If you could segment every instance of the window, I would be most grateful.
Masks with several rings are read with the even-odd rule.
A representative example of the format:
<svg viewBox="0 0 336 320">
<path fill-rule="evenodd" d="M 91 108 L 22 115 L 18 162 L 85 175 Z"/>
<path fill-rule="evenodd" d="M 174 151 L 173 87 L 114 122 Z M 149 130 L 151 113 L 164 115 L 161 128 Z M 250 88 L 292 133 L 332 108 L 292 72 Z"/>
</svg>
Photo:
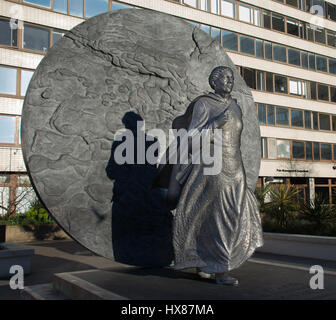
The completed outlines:
<svg viewBox="0 0 336 320">
<path fill-rule="evenodd" d="M 328 45 L 335 47 L 336 47 L 336 32 L 330 31 L 328 31 L 327 36 L 328 41 Z"/>
<path fill-rule="evenodd" d="M 5 94 L 17 95 L 16 94 L 17 69 L 4 67 L 0 67 L 0 93 Z"/>
<path fill-rule="evenodd" d="M 332 118 L 332 130 L 335 131 L 336 131 L 336 116 L 333 115 Z M 334 154 L 335 159 L 336 158 L 336 154 Z"/>
<path fill-rule="evenodd" d="M 310 111 L 306 111 L 304 112 L 305 122 L 305 128 L 307 129 L 311 129 L 311 113 Z"/>
<path fill-rule="evenodd" d="M 273 29 L 278 31 L 285 32 L 285 20 L 283 16 L 279 15 L 273 13 L 272 16 L 272 27 Z"/>
<path fill-rule="evenodd" d="M 313 160 L 312 149 L 312 142 L 306 142 L 306 160 Z"/>
<path fill-rule="evenodd" d="M 32 71 L 25 70 L 21 70 L 21 96 L 25 96 L 26 92 L 32 76 L 34 72 Z"/>
<path fill-rule="evenodd" d="M 297 21 L 289 19 L 287 19 L 287 33 L 290 34 L 294 35 L 298 37 L 299 37 L 299 23 Z"/>
<path fill-rule="evenodd" d="M 275 91 L 281 93 L 288 93 L 287 84 L 287 78 L 283 76 L 277 75 L 274 76 L 275 80 Z"/>
<path fill-rule="evenodd" d="M 332 160 L 332 149 L 330 144 L 325 144 L 321 143 L 320 145 L 321 151 L 321 160 Z"/>
<path fill-rule="evenodd" d="M 261 150 L 262 154 L 261 157 L 263 158 L 267 158 L 267 138 L 262 137 L 261 140 Z"/>
<path fill-rule="evenodd" d="M 212 28 L 211 32 L 211 36 L 215 39 L 220 42 L 221 40 L 221 36 L 220 29 L 212 27 L 211 30 Z"/>
<path fill-rule="evenodd" d="M 265 58 L 268 60 L 273 60 L 272 48 L 272 44 L 269 42 L 264 42 L 265 46 Z"/>
<path fill-rule="evenodd" d="M 286 4 L 293 6 L 297 8 L 298 8 L 298 0 L 286 0 Z"/>
<path fill-rule="evenodd" d="M 222 31 L 222 41 L 223 47 L 229 50 L 238 51 L 238 38 L 237 34 L 223 30 Z"/>
<path fill-rule="evenodd" d="M 16 119 L 15 117 L 5 116 L 0 116 L 0 143 L 15 143 L 15 127 Z"/>
<path fill-rule="evenodd" d="M 315 41 L 320 43 L 324 44 L 326 43 L 325 34 L 325 29 L 323 28 L 316 27 L 315 32 Z"/>
<path fill-rule="evenodd" d="M 259 123 L 262 124 L 266 124 L 266 108 L 265 104 L 260 104 L 259 102 L 258 107 L 258 113 Z"/>
<path fill-rule="evenodd" d="M 239 20 L 242 21 L 250 23 L 253 23 L 253 9 L 250 7 L 243 5 L 240 4 L 239 7 Z"/>
<path fill-rule="evenodd" d="M 244 53 L 250 54 L 251 55 L 255 55 L 255 45 L 254 38 L 252 38 L 240 35 L 240 51 Z"/>
<path fill-rule="evenodd" d="M 336 87 L 334 87 L 330 86 L 330 91 L 331 97 L 330 97 L 332 102 L 336 102 Z"/>
<path fill-rule="evenodd" d="M 335 74 L 336 74 L 336 60 L 334 59 L 329 58 L 329 72 Z"/>
<path fill-rule="evenodd" d="M 131 6 L 125 5 L 120 3 L 112 2 L 112 11 L 120 10 L 125 9 L 132 8 Z M 186 4 L 189 4 L 191 6 L 196 7 L 197 0 L 184 0 L 185 5 Z M 196 3 L 195 4 L 195 5 L 192 4 Z"/>
<path fill-rule="evenodd" d="M 23 48 L 27 49 L 41 51 L 46 53 L 49 47 L 50 30 L 48 29 L 35 26 L 24 23 L 23 38 Z"/>
<path fill-rule="evenodd" d="M 310 82 L 310 97 L 312 100 L 316 100 L 317 98 L 317 86 L 316 82 Z"/>
<path fill-rule="evenodd" d="M 85 0 L 85 13 L 86 17 L 92 17 L 97 15 L 108 11 L 108 0 Z"/>
<path fill-rule="evenodd" d="M 210 5 L 209 0 L 199 0 L 200 2 L 201 8 L 199 9 L 206 11 L 210 11 Z"/>
<path fill-rule="evenodd" d="M 292 109 L 291 112 L 291 126 L 298 127 L 304 128 L 303 127 L 303 111 L 299 110 Z"/>
<path fill-rule="evenodd" d="M 69 5 L 70 16 L 71 15 L 77 16 L 79 17 L 83 17 L 83 1 L 81 0 L 70 0 Z"/>
<path fill-rule="evenodd" d="M 13 46 L 17 46 L 17 29 L 11 28 L 10 21 L 11 20 L 0 18 L 0 44 L 4 45 Z M 14 27 L 17 27 L 17 19 L 16 22 L 16 26 Z"/>
<path fill-rule="evenodd" d="M 288 52 L 288 63 L 294 65 L 299 66 L 301 65 L 300 60 L 300 52 L 299 50 L 291 49 L 289 47 Z"/>
<path fill-rule="evenodd" d="M 265 79 L 264 72 L 262 71 L 257 71 L 257 90 L 264 91 L 265 91 Z"/>
<path fill-rule="evenodd" d="M 24 0 L 24 2 L 33 4 L 49 8 L 51 8 L 51 0 Z"/>
<path fill-rule="evenodd" d="M 267 123 L 270 125 L 274 125 L 275 123 L 275 117 L 274 106 L 272 105 L 267 105 Z"/>
<path fill-rule="evenodd" d="M 220 14 L 220 8 L 219 4 L 220 0 L 211 0 L 211 12 L 215 14 Z"/>
<path fill-rule="evenodd" d="M 301 80 L 291 79 L 289 81 L 289 93 L 295 95 L 307 97 L 307 89 L 306 82 Z"/>
<path fill-rule="evenodd" d="M 243 67 L 242 70 L 242 75 L 248 87 L 250 87 L 252 89 L 256 89 L 256 70 L 248 68 Z"/>
<path fill-rule="evenodd" d="M 314 42 L 314 30 L 316 27 L 317 26 L 307 25 L 307 39 L 310 41 Z"/>
<path fill-rule="evenodd" d="M 309 54 L 309 69 L 314 70 L 315 70 L 315 55 L 313 54 Z"/>
<path fill-rule="evenodd" d="M 222 15 L 236 19 L 236 6 L 235 1 L 226 0 L 222 0 L 221 6 L 222 14 Z"/>
<path fill-rule="evenodd" d="M 54 29 L 52 33 L 52 45 L 54 45 L 57 41 L 63 37 L 64 33 L 64 32 L 60 30 L 56 30 Z"/>
<path fill-rule="evenodd" d="M 277 140 L 277 152 L 278 158 L 285 158 L 289 159 L 290 157 L 290 142 L 286 140 Z"/>
<path fill-rule="evenodd" d="M 327 18 L 332 20 L 335 21 L 336 21 L 336 5 L 334 4 L 332 4 L 328 2 L 326 2 Z"/>
<path fill-rule="evenodd" d="M 261 10 L 259 9 L 254 9 L 254 24 L 257 26 L 262 26 L 262 21 Z"/>
<path fill-rule="evenodd" d="M 289 124 L 289 113 L 287 108 L 279 107 L 277 105 L 276 110 L 276 124 L 279 125 L 288 126 Z"/>
<path fill-rule="evenodd" d="M 319 143 L 315 142 L 313 144 L 313 148 L 314 160 L 320 160 L 320 154 Z"/>
<path fill-rule="evenodd" d="M 307 39 L 307 30 L 306 23 L 302 22 L 299 23 L 300 34 L 300 38 L 303 39 Z"/>
<path fill-rule="evenodd" d="M 53 0 L 53 10 L 58 12 L 65 13 L 65 15 L 68 11 L 68 0 Z"/>
<path fill-rule="evenodd" d="M 264 57 L 263 42 L 264 41 L 256 39 L 256 57 L 261 58 L 263 59 Z M 336 70 L 336 66 L 335 64 L 335 68 Z"/>
<path fill-rule="evenodd" d="M 272 73 L 266 72 L 266 91 L 268 92 L 272 92 L 274 91 L 273 84 L 273 75 Z"/>
<path fill-rule="evenodd" d="M 202 30 L 206 33 L 210 35 L 210 26 L 206 25 L 201 25 L 201 30 Z"/>
<path fill-rule="evenodd" d="M 185 5 L 197 8 L 198 6 L 198 0 L 183 0 L 183 4 L 185 4 Z M 118 4 L 116 3 L 116 5 L 120 5 Z"/>
<path fill-rule="evenodd" d="M 318 99 L 320 100 L 329 101 L 329 89 L 327 85 L 318 84 Z"/>
<path fill-rule="evenodd" d="M 293 155 L 293 159 L 305 159 L 305 143 L 303 142 L 294 141 L 293 140 L 292 145 L 293 151 L 292 149 Z"/>
<path fill-rule="evenodd" d="M 288 61 L 287 60 L 286 53 L 286 47 L 279 45 L 273 44 L 273 59 L 277 61 L 284 62 Z"/>
<path fill-rule="evenodd" d="M 326 114 L 324 114 L 320 113 L 319 116 L 319 126 L 320 130 L 330 130 L 330 115 Z"/>
<path fill-rule="evenodd" d="M 313 129 L 315 130 L 319 130 L 318 121 L 318 113 L 316 112 L 311 113 L 313 114 Z"/>
<path fill-rule="evenodd" d="M 317 70 L 325 72 L 328 72 L 327 67 L 327 59 L 325 57 L 319 56 L 317 54 L 316 59 L 316 64 Z"/>
<path fill-rule="evenodd" d="M 271 13 L 267 11 L 263 10 L 263 24 L 264 28 L 271 29 Z"/>
<path fill-rule="evenodd" d="M 302 68 L 307 69 L 308 69 L 308 56 L 307 52 L 301 52 L 301 64 Z"/>
</svg>

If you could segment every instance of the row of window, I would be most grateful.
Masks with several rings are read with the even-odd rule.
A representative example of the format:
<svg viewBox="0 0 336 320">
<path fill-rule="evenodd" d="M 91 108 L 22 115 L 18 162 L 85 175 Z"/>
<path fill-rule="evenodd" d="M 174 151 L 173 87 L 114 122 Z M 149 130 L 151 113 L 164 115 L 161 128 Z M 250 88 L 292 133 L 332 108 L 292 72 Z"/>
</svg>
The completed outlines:
<svg viewBox="0 0 336 320">
<path fill-rule="evenodd" d="M 261 27 L 279 32 L 281 32 L 298 37 L 302 39 L 330 46 L 336 47 L 336 32 L 308 23 L 284 16 L 280 14 L 263 9 L 257 8 L 235 0 L 182 0 L 182 4 L 197 8 L 203 10 L 211 12 L 215 14 L 220 14 L 227 17 L 245 22 Z"/>
<path fill-rule="evenodd" d="M 116 10 L 127 8 L 131 8 L 132 6 L 122 4 L 115 1 L 107 0 L 19 0 L 23 3 L 35 5 L 39 6 L 61 13 L 78 17 L 83 18 L 90 18 L 97 15 L 102 13 L 107 12 L 111 9 Z"/>
<path fill-rule="evenodd" d="M 0 66 L 0 94 L 9 95 L 14 95 L 20 97 L 24 97 L 26 93 L 29 83 L 34 72 L 33 70 L 30 70 L 12 67 L 8 67 Z"/>
<path fill-rule="evenodd" d="M 267 159 L 286 159 L 297 160 L 320 161 L 336 161 L 336 144 L 325 143 L 306 141 L 287 140 L 283 139 L 270 138 L 262 137 L 261 142 L 262 158 Z"/>
<path fill-rule="evenodd" d="M 263 103 L 257 103 L 257 111 L 259 122 L 259 124 L 263 125 L 274 126 L 284 126 L 296 128 L 303 128 L 309 130 L 336 131 L 336 115 L 329 114 L 305 110 L 294 109 L 286 107 L 262 104 Z"/>
<path fill-rule="evenodd" d="M 308 70 L 325 72 L 327 73 L 336 74 L 336 59 L 326 57 L 289 47 L 243 35 L 222 29 L 193 23 L 195 26 L 199 27 L 204 31 L 220 42 L 224 48 L 231 51 L 235 51 L 254 56 L 255 57 L 271 61 L 286 63 L 295 66 L 301 67 Z"/>
<path fill-rule="evenodd" d="M 306 99 L 317 100 L 336 103 L 336 87 L 311 81 L 303 80 L 272 73 L 239 66 L 240 72 L 246 83 L 251 89 L 273 93 L 279 93 L 292 95 Z"/>
<path fill-rule="evenodd" d="M 18 35 L 21 31 L 18 27 L 18 21 L 12 21 L 7 18 L 0 17 L 0 44 L 3 45 L 31 50 L 45 52 L 51 47 L 64 35 L 64 31 L 55 28 L 43 27 L 24 22 L 22 32 L 22 43 L 17 39 L 21 39 Z"/>
<path fill-rule="evenodd" d="M 17 145 L 21 144 L 20 131 L 20 127 L 21 117 L 17 116 L 4 115 L 0 115 L 0 143 L 2 144 L 6 144 Z"/>
<path fill-rule="evenodd" d="M 332 20 L 332 21 L 336 21 L 336 5 L 324 0 L 273 0 L 280 3 L 289 5 L 304 11 L 319 15 L 321 17 Z"/>
</svg>

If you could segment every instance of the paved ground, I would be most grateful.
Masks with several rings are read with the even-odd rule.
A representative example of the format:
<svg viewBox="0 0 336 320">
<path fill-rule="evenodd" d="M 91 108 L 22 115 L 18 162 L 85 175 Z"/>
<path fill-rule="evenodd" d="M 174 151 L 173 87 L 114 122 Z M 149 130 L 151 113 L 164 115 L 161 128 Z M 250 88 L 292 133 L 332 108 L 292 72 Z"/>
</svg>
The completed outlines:
<svg viewBox="0 0 336 320">
<path fill-rule="evenodd" d="M 32 273 L 25 277 L 25 286 L 47 283 L 51 282 L 54 273 L 97 269 L 101 272 L 82 273 L 78 276 L 85 280 L 89 280 L 106 289 L 113 289 L 115 293 L 135 299 L 336 299 L 336 263 L 309 259 L 262 254 L 256 254 L 240 268 L 231 273 L 241 281 L 239 287 L 223 287 L 214 284 L 212 280 L 201 280 L 196 277 L 193 270 L 178 272 L 168 269 L 155 269 L 128 267 L 95 255 L 73 241 L 48 241 L 27 243 L 27 245 L 35 249 L 35 254 L 32 259 Z M 324 269 L 324 290 L 312 290 L 308 284 L 313 274 L 309 274 L 309 268 L 313 265 L 321 265 Z M 8 280 L 0 280 L 0 300 L 13 299 L 21 299 L 20 292 L 9 288 Z"/>
</svg>

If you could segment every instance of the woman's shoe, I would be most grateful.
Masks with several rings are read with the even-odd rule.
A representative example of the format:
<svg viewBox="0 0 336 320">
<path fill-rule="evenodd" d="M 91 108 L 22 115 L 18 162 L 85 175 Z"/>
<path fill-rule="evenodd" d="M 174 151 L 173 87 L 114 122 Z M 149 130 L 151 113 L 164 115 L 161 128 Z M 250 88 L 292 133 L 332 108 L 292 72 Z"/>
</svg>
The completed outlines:
<svg viewBox="0 0 336 320">
<path fill-rule="evenodd" d="M 234 278 L 229 276 L 225 273 L 216 273 L 215 278 L 216 276 L 216 283 L 222 285 L 238 286 L 238 280 Z"/>
</svg>

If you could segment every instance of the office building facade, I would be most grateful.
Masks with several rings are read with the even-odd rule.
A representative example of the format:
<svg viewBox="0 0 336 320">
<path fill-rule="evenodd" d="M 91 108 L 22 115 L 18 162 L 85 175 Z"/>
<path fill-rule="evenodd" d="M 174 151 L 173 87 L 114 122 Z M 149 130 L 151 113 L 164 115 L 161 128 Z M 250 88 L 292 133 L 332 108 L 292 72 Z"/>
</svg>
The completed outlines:
<svg viewBox="0 0 336 320">
<path fill-rule="evenodd" d="M 320 193 L 332 204 L 336 203 L 334 192 L 336 186 L 336 0 L 330 0 L 170 0 L 127 0 L 123 1 L 105 0 L 0 0 L 0 206 L 0 214 L 4 214 L 7 207 L 19 200 L 24 190 L 29 189 L 29 180 L 22 157 L 20 134 L 21 113 L 26 90 L 33 72 L 50 47 L 74 26 L 97 14 L 131 7 L 144 8 L 167 13 L 182 18 L 206 32 L 225 48 L 253 93 L 260 124 L 262 157 L 260 172 L 259 186 L 269 182 L 295 185 L 306 200 L 313 199 L 316 193 Z M 23 203 L 20 210 L 27 208 Z"/>
</svg>

